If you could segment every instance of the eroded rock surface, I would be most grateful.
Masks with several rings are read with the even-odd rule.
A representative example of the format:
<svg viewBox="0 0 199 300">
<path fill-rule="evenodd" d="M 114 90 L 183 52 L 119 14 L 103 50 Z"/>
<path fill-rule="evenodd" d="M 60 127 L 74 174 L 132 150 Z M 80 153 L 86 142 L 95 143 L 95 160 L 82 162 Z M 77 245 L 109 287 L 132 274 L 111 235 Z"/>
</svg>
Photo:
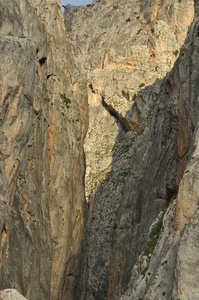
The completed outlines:
<svg viewBox="0 0 199 300">
<path fill-rule="evenodd" d="M 6 289 L 2 291 L 0 291 L 0 299 L 3 300 L 26 300 L 26 298 L 25 298 L 14 289 Z"/>
<path fill-rule="evenodd" d="M 15 288 L 29 300 L 51 299 L 86 300 L 150 299 L 195 300 L 198 296 L 198 180 L 198 71 L 199 1 L 195 0 L 196 15 L 187 37 L 185 44 L 181 47 L 187 28 L 193 16 L 193 1 L 148 1 L 148 7 L 141 1 L 93 1 L 92 5 L 79 8 L 68 6 L 65 14 L 67 31 L 65 29 L 60 6 L 57 0 L 9 0 L 1 2 L 0 35 L 1 95 L 0 134 L 0 289 Z M 88 174 L 93 168 L 94 179 L 87 181 L 87 193 L 96 185 L 89 198 L 88 211 L 84 195 L 84 164 L 83 145 L 88 125 L 87 91 L 85 75 L 92 84 L 89 102 L 91 120 L 87 141 L 87 152 Z M 134 127 L 127 131 L 119 127 L 109 112 L 114 112 L 119 120 L 128 120 Z M 146 241 L 153 238 L 151 233 L 160 221 L 164 223 L 155 235 L 155 244 L 147 250 Z M 171 71 L 173 65 L 180 50 L 180 56 Z M 105 99 L 107 111 L 102 104 L 101 99 Z M 167 208 L 164 217 L 159 213 Z M 72 49 L 66 35 L 70 35 Z M 137 92 L 142 86 L 150 85 Z"/>
<path fill-rule="evenodd" d="M 153 83 L 160 78 L 164 77 L 168 71 L 170 71 L 178 55 L 186 36 L 187 30 L 193 19 L 193 0 L 186 1 L 170 0 L 159 1 L 153 0 L 149 1 L 141 0 L 111 0 L 101 1 L 93 1 L 91 5 L 80 7 L 75 7 L 71 5 L 66 6 L 65 14 L 65 21 L 70 40 L 73 46 L 76 60 L 82 63 L 89 82 L 94 86 L 95 94 L 89 90 L 89 128 L 85 144 L 85 149 L 87 166 L 86 173 L 86 192 L 87 198 L 94 187 L 96 183 L 105 178 L 107 174 L 111 169 L 112 159 L 112 152 L 118 133 L 118 125 L 103 108 L 101 102 L 101 96 L 103 96 L 106 102 L 114 108 L 120 114 L 124 117 L 134 102 L 136 93 L 145 86 Z M 140 116 L 135 114 L 133 119 L 137 120 Z"/>
<path fill-rule="evenodd" d="M 163 77 L 175 61 L 175 50 L 181 48 L 179 57 L 172 70 L 162 79 L 143 89 L 134 98 L 134 103 L 126 114 L 127 119 L 136 123 L 140 128 L 139 132 L 134 131 L 126 133 L 121 129 L 115 140 L 110 165 L 106 164 L 107 169 L 105 179 L 98 184 L 90 197 L 90 206 L 86 237 L 87 249 L 81 281 L 83 285 L 76 292 L 77 299 L 119 299 L 126 291 L 131 280 L 132 272 L 148 238 L 148 230 L 161 210 L 165 208 L 177 197 L 177 206 L 170 219 L 164 221 L 168 227 L 166 232 L 171 248 L 165 248 L 165 253 L 171 260 L 168 265 L 161 269 L 162 257 L 159 252 L 158 264 L 152 268 L 153 275 L 149 285 L 145 276 L 140 289 L 134 286 L 129 295 L 123 296 L 132 299 L 148 299 L 184 299 L 196 296 L 198 292 L 192 288 L 193 292 L 187 290 L 188 282 L 185 284 L 175 272 L 184 265 L 185 270 L 188 266 L 181 256 L 176 260 L 177 254 L 181 246 L 184 226 L 192 222 L 196 210 L 198 206 L 196 160 L 194 160 L 194 149 L 197 149 L 198 111 L 198 72 L 197 53 L 198 49 L 197 32 L 198 17 L 196 16 L 190 29 L 184 46 L 174 49 L 170 42 L 176 43 L 178 31 L 173 28 L 177 25 L 176 8 L 189 23 L 194 15 L 191 13 L 189 19 L 181 7 L 188 5 L 191 12 L 193 7 L 193 3 L 181 1 L 173 3 L 153 1 L 149 11 L 140 6 L 140 2 L 134 3 L 133 9 L 137 10 L 140 21 L 147 19 L 146 30 L 135 39 L 139 46 L 139 55 L 148 53 L 148 42 L 152 38 L 154 43 L 152 48 L 158 50 L 154 52 L 156 59 L 160 50 L 160 58 L 156 60 L 148 55 L 149 69 L 154 71 L 156 65 L 164 66 L 159 77 Z M 92 6 L 80 8 L 68 8 L 73 10 L 73 20 L 67 19 L 67 10 L 65 14 L 66 22 L 73 45 L 81 45 L 75 48 L 75 54 L 78 59 L 84 59 L 84 54 L 88 52 L 91 58 L 85 65 L 86 73 L 93 79 L 92 86 L 96 92 L 90 104 L 91 125 L 87 141 L 97 121 L 96 115 L 100 110 L 100 101 L 102 96 L 111 105 L 119 110 L 109 99 L 110 91 L 120 91 L 117 98 L 125 98 L 127 103 L 137 89 L 133 87 L 132 79 L 130 86 L 125 85 L 136 66 L 131 66 L 131 70 L 125 70 L 123 65 L 124 83 L 119 76 L 116 81 L 120 87 L 112 88 L 108 78 L 112 78 L 112 72 L 116 77 L 116 59 L 107 60 L 105 65 L 97 49 L 103 49 L 102 43 L 109 43 L 108 50 L 113 46 L 115 39 L 120 48 L 117 53 L 124 57 L 125 46 L 127 42 L 124 30 L 124 22 L 130 26 L 132 19 L 132 14 L 122 16 L 117 24 L 122 24 L 117 30 L 123 30 L 122 41 L 118 44 L 119 35 L 111 40 L 114 35 L 114 29 L 115 24 L 113 20 L 121 2 L 114 9 L 115 1 L 104 1 L 103 9 L 108 9 L 106 17 L 110 22 L 110 33 L 106 28 L 98 39 L 93 39 L 92 47 L 86 48 L 88 44 L 81 43 L 83 35 L 75 33 L 84 11 L 86 17 L 85 24 L 93 24 L 89 14 L 92 9 L 99 13 L 93 22 L 101 28 L 106 24 L 101 1 L 94 1 Z M 96 154 L 103 159 L 103 152 L 99 150 L 100 137 L 94 134 L 98 152 Z M 112 137 L 112 128 L 106 119 L 107 126 L 97 126 L 97 131 L 107 128 Z M 87 37 L 89 41 L 93 38 L 95 29 L 94 24 Z M 166 60 L 173 54 L 173 59 L 167 70 L 165 66 Z M 135 16 L 132 31 L 139 23 Z M 193 276 L 193 282 L 189 285 L 194 286 L 197 280 L 197 276 Z M 163 41 L 167 37 L 168 44 L 165 50 Z M 112 66 L 111 72 L 106 77 L 105 72 Z M 169 280 L 165 283 L 165 267 Z M 93 48 L 99 60 L 94 61 L 94 57 Z M 154 82 L 154 72 L 151 80 L 145 84 Z M 101 120 L 107 115 L 101 111 Z M 137 61 L 141 64 L 145 63 L 143 58 Z M 137 72 L 136 78 L 145 78 L 145 75 L 139 76 Z M 150 67 L 151 62 L 155 62 L 154 69 Z M 84 32 L 83 24 L 78 32 Z M 125 8 L 129 6 L 129 13 L 131 7 L 129 1 Z M 90 150 L 97 149 L 89 144 Z M 103 146 L 107 144 L 104 137 Z M 156 261 L 157 255 L 150 263 Z M 170 6 L 170 17 L 167 10 Z M 110 34 L 107 40 L 103 37 Z M 192 259 L 190 266 L 196 261 Z M 160 33 L 164 34 L 162 41 Z M 151 78 L 147 72 L 146 78 Z M 159 283 L 162 287 L 158 291 Z M 94 63 L 89 66 L 90 61 Z M 162 249 L 164 249 L 165 238 Z M 100 78 L 100 82 L 95 79 Z"/>
<path fill-rule="evenodd" d="M 0 97 L 1 113 L 0 122 L 1 164 L 0 195 L 1 214 L 0 223 L 0 288 L 13 287 L 29 299 L 61 299 L 65 297 L 70 300 L 70 289 L 73 289 L 78 273 L 80 256 L 75 260 L 76 264 L 72 270 L 67 269 L 68 261 L 80 252 L 84 223 L 84 170 L 83 143 L 86 132 L 88 120 L 87 109 L 87 95 L 84 77 L 80 75 L 79 68 L 74 62 L 69 43 L 67 39 L 62 12 L 58 1 L 49 0 L 45 1 L 9 0 L 0 2 L 1 25 L 0 30 L 0 64 L 1 68 L 0 81 L 1 96 Z"/>
</svg>

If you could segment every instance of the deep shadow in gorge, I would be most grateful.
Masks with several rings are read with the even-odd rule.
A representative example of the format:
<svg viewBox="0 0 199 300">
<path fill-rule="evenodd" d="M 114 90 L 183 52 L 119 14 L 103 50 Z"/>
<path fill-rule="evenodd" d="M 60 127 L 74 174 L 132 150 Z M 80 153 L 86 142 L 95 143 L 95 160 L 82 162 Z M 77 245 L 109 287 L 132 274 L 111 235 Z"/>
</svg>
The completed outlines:
<svg viewBox="0 0 199 300">
<path fill-rule="evenodd" d="M 125 117 L 143 128 L 140 132 L 131 131 L 125 132 L 120 128 L 112 154 L 112 167 L 105 180 L 99 183 L 96 188 L 90 196 L 88 216 L 83 242 L 85 251 L 83 257 L 81 268 L 74 291 L 74 299 L 96 299 L 100 300 L 104 299 L 115 300 L 121 296 L 127 288 L 131 274 L 131 270 L 143 248 L 148 236 L 149 227 L 156 218 L 160 211 L 166 207 L 177 196 L 178 188 L 193 149 L 194 135 L 198 120 L 198 71 L 197 60 L 198 46 L 197 42 L 198 32 L 197 18 L 189 29 L 188 36 L 172 71 L 164 78 L 147 87 L 140 91 L 134 104 Z M 168 290 L 172 292 L 172 287 Z"/>
<path fill-rule="evenodd" d="M 198 122 L 199 68 L 198 64 L 199 42 L 199 23 L 197 15 L 191 28 L 187 39 L 173 70 L 163 79 L 141 90 L 134 104 L 125 117 L 113 110 L 114 104 L 104 103 L 105 108 L 114 115 L 121 125 L 112 153 L 112 163 L 110 171 L 102 182 L 98 183 L 87 204 L 85 197 L 85 166 L 83 146 L 88 125 L 88 105 L 86 79 L 72 52 L 78 55 L 78 50 L 82 51 L 81 64 L 88 62 L 87 67 L 94 68 L 93 63 L 98 55 L 100 68 L 114 60 L 107 53 L 101 52 L 100 43 L 92 43 L 101 31 L 90 23 L 89 37 L 93 35 L 90 45 L 84 42 L 86 37 L 81 29 L 85 19 L 97 23 L 95 7 L 100 16 L 107 16 L 106 22 L 100 18 L 101 25 L 110 24 L 109 14 L 106 15 L 106 6 L 100 8 L 100 0 L 95 1 L 99 7 L 93 5 L 82 8 L 79 16 L 77 8 L 70 16 L 78 26 L 80 20 L 78 45 L 69 41 L 64 26 L 62 13 L 57 1 L 8 0 L 0 4 L 2 14 L 1 23 L 1 50 L 2 87 L 0 188 L 0 225 L 1 229 L 0 266 L 0 288 L 15 288 L 28 299 L 75 300 L 119 300 L 120 296 L 127 290 L 132 268 L 141 252 L 148 237 L 148 229 L 160 211 L 169 205 L 178 194 L 174 231 L 178 230 L 182 242 L 177 264 L 173 261 L 171 276 L 166 276 L 167 293 L 164 299 L 183 299 L 182 295 L 171 298 L 172 284 L 179 285 L 182 292 L 186 291 L 186 298 L 198 288 L 197 279 L 192 277 L 195 272 L 195 264 L 199 261 L 197 247 L 195 252 L 191 250 L 192 267 L 187 268 L 184 258 L 190 250 L 190 245 L 198 245 L 196 220 L 199 195 L 198 183 L 199 137 Z M 115 0 L 119 7 L 114 6 L 110 10 L 116 17 L 122 15 L 121 19 L 114 19 L 112 31 L 117 23 L 120 28 L 130 28 L 126 31 L 127 37 L 131 31 L 129 18 L 123 18 L 123 3 Z M 106 140 L 110 140 L 117 124 L 104 121 L 101 131 L 106 131 Z M 116 91 L 128 101 L 128 88 L 133 90 L 133 77 L 127 88 L 119 85 Z M 98 92 L 107 91 L 109 83 L 109 74 L 99 72 L 106 85 L 100 83 Z M 123 45 L 118 51 L 122 53 L 128 46 L 122 33 L 123 43 L 115 38 L 115 45 Z M 160 289 L 158 281 L 155 297 L 159 300 L 165 291 Z M 109 31 L 107 50 L 112 42 L 109 35 L 120 37 L 116 33 Z M 146 37 L 154 35 L 147 23 Z M 99 82 L 95 83 L 92 71 L 89 80 L 97 87 Z M 156 263 L 162 266 L 161 256 L 165 255 L 161 253 Z M 134 18 L 138 27 L 140 22 L 136 13 Z M 111 149 L 108 143 L 102 154 Z M 121 84 L 121 76 L 116 77 L 116 81 Z M 96 134 L 96 149 L 100 143 Z M 125 81 L 131 72 L 125 72 Z M 130 124 L 135 126 L 126 128 L 124 124 Z M 188 288 L 184 289 L 185 277 Z M 195 0 L 196 11 L 199 0 Z M 171 271 L 166 264 L 167 274 Z M 173 251 L 172 255 L 176 257 L 177 253 Z M 104 108 L 100 106 L 103 116 Z M 180 3 L 176 6 L 183 8 Z M 109 93 L 105 93 L 105 100 Z"/>
<path fill-rule="evenodd" d="M 75 299 L 118 299 L 124 292 L 127 287 L 132 268 L 142 250 L 146 241 L 149 228 L 161 210 L 165 207 L 176 197 L 179 185 L 185 169 L 191 150 L 192 138 L 198 118 L 197 113 L 198 107 L 197 96 L 197 84 L 198 76 L 192 77 L 193 71 L 197 66 L 193 64 L 192 55 L 198 50 L 192 41 L 193 34 L 189 34 L 181 53 L 172 71 L 163 79 L 140 91 L 135 102 L 126 117 L 136 123 L 138 110 L 140 113 L 139 124 L 142 128 L 140 134 L 134 131 L 126 132 L 120 129 L 112 154 L 112 168 L 105 180 L 100 183 L 90 197 L 88 221 L 86 226 L 85 247 L 85 253 L 78 288 L 75 292 Z M 192 24 L 192 33 L 198 29 Z"/>
</svg>

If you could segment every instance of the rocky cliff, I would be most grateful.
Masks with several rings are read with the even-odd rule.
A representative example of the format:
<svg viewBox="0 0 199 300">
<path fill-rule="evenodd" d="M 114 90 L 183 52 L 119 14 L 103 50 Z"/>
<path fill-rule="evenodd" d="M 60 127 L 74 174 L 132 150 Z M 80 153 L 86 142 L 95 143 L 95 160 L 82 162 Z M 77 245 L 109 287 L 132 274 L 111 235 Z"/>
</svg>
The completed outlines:
<svg viewBox="0 0 199 300">
<path fill-rule="evenodd" d="M 189 276 L 185 276 L 188 267 L 184 259 L 185 253 L 189 252 L 189 245 L 181 251 L 184 225 L 189 223 L 193 218 L 198 205 L 197 191 L 193 191 L 193 181 L 188 166 L 193 154 L 197 124 L 198 107 L 197 94 L 197 64 L 196 60 L 197 46 L 196 32 L 197 16 L 191 26 L 186 43 L 182 46 L 186 34 L 185 26 L 189 25 L 193 17 L 193 2 L 177 1 L 129 1 L 125 4 L 121 1 L 94 1 L 92 5 L 82 8 L 66 7 L 65 20 L 77 62 L 82 60 L 89 82 L 91 82 L 89 100 L 90 124 L 85 146 L 87 167 L 86 185 L 89 193 L 95 187 L 89 197 L 89 215 L 85 238 L 86 248 L 83 274 L 81 279 L 83 283 L 75 293 L 77 299 L 119 299 L 124 293 L 123 299 L 181 299 L 197 297 L 197 283 L 197 273 L 192 276 L 189 289 Z M 160 212 L 170 206 L 177 196 L 177 208 L 161 216 L 156 221 L 149 235 L 149 228 Z M 118 126 L 114 118 L 110 116 L 110 111 L 114 116 L 123 114 L 130 127 Z M 160 251 L 152 258 L 151 257 L 161 232 L 163 238 L 159 242 Z M 172 70 L 167 73 L 172 67 L 179 53 L 180 55 Z M 190 267 L 194 264 L 190 253 Z M 161 231 L 162 223 L 165 228 L 165 234 Z M 168 237 L 169 246 L 165 243 Z M 153 84 L 144 88 L 145 84 Z M 194 237 L 193 245 L 198 237 Z M 191 198 L 189 202 L 188 194 Z"/>
<path fill-rule="evenodd" d="M 152 300 L 167 299 L 194 300 L 199 298 L 198 281 L 198 166 L 198 43 L 199 1 L 195 0 L 195 16 L 193 21 L 193 1 L 95 0 L 91 5 L 80 7 L 67 6 L 64 14 L 65 24 L 58 1 L 9 0 L 0 4 L 1 14 L 0 22 L 1 72 L 1 120 L 0 237 L 0 289 L 15 288 L 28 299 L 106 300 Z M 15 290 L 9 290 L 12 297 L 19 297 Z M 83 146 L 86 135 L 85 146 L 86 158 L 84 158 Z M 186 40 L 187 29 L 192 21 Z M 85 184 L 85 161 L 87 167 Z M 0 296 L 8 294 L 5 289 Z M 88 110 L 90 119 L 88 129 Z"/>
<path fill-rule="evenodd" d="M 182 246 L 177 233 L 166 248 L 165 241 L 159 248 L 165 250 L 150 261 L 156 261 L 156 268 L 146 274 L 150 259 L 156 240 L 149 237 L 148 243 L 146 243 L 149 227 L 162 208 L 166 208 L 168 204 L 175 199 L 179 192 L 174 229 L 177 230 L 177 223 L 192 218 L 197 207 L 197 197 L 193 197 L 194 206 L 187 202 L 187 183 L 185 188 L 181 188 L 184 184 L 184 178 L 179 189 L 183 174 L 189 174 L 185 170 L 194 142 L 194 138 L 197 115 L 197 97 L 191 98 L 189 91 L 193 92 L 194 82 L 190 82 L 191 75 L 196 64 L 193 56 L 193 48 L 189 47 L 193 42 L 189 40 L 194 36 L 195 25 L 192 25 L 187 41 L 181 51 L 181 55 L 172 72 L 164 79 L 146 88 L 134 97 L 135 103 L 125 116 L 134 124 L 134 131 L 126 133 L 121 130 L 117 136 L 112 152 L 112 156 L 105 180 L 98 185 L 91 198 L 89 223 L 88 223 L 86 268 L 84 274 L 86 290 L 81 291 L 82 299 L 118 299 L 127 288 L 130 299 L 175 299 L 184 297 L 197 297 L 197 292 L 192 296 L 192 287 L 197 285 L 197 274 L 192 275 L 191 289 L 184 291 L 183 277 L 188 287 L 189 276 L 185 276 L 185 272 L 189 272 L 183 258 L 186 252 L 181 251 L 181 258 L 176 256 Z M 92 59 L 92 55 L 85 66 L 95 94 L 90 97 L 90 107 L 91 123 L 87 141 L 94 135 L 94 143 L 87 143 L 91 158 L 95 157 L 92 153 L 96 154 L 97 162 L 102 166 L 100 159 L 104 160 L 104 148 L 107 140 L 106 136 L 114 134 L 110 123 L 104 117 L 107 126 L 102 126 L 101 134 L 103 138 L 102 149 L 99 148 L 99 126 L 95 124 L 102 122 L 104 113 L 99 109 L 102 98 L 118 109 L 122 108 L 124 113 L 124 100 L 130 103 L 132 94 L 137 91 L 133 87 L 137 78 L 141 84 L 138 88 L 145 85 L 143 81 L 146 69 L 141 78 L 134 64 L 129 71 L 128 60 L 131 55 L 130 48 L 133 38 L 133 30 L 141 24 L 135 20 L 147 20 L 146 25 L 135 34 L 140 36 L 140 42 L 136 40 L 136 45 L 145 46 L 145 51 L 139 46 L 141 59 L 137 58 L 135 63 L 145 64 L 143 55 L 147 54 L 148 71 L 153 75 L 150 83 L 156 79 L 153 72 L 158 72 L 161 64 L 163 72 L 167 73 L 166 63 L 173 54 L 168 67 L 171 67 L 180 47 L 174 43 L 172 49 L 172 41 L 180 41 L 179 34 L 181 29 L 181 42 L 185 28 L 181 28 L 181 24 L 189 24 L 192 18 L 192 13 L 186 16 L 182 6 L 187 4 L 186 11 L 192 11 L 192 3 L 184 2 L 169 3 L 151 2 L 149 6 L 144 2 L 137 2 L 130 6 L 131 14 L 123 14 L 119 8 L 120 3 L 106 1 L 102 7 L 102 1 L 95 1 L 92 6 L 74 9 L 72 22 L 67 16 L 66 10 L 65 17 L 72 43 L 81 47 L 75 47 L 75 55 L 83 60 L 93 52 L 99 59 L 88 66 Z M 84 26 L 75 31 L 82 17 L 83 13 L 87 16 L 84 19 L 87 27 L 91 23 L 88 39 L 90 43 L 81 43 L 84 30 Z M 135 263 L 142 249 L 144 249 L 145 262 L 137 269 Z M 109 60 L 106 52 L 114 48 L 114 42 L 120 49 L 115 50 L 116 59 Z M 122 77 L 116 82 L 116 86 L 112 89 L 110 81 L 118 76 L 122 68 Z M 133 24 L 127 35 L 131 37 L 128 41 L 125 35 L 126 24 L 130 25 L 133 20 Z M 123 66 L 117 67 L 113 64 L 123 55 Z M 106 28 L 101 35 L 101 29 L 110 19 L 108 35 Z M 128 88 L 127 84 L 134 71 L 136 75 Z M 154 51 L 151 58 L 148 54 L 148 44 Z M 120 105 L 111 101 L 111 96 L 114 101 L 119 94 Z M 167 223 L 167 235 L 169 230 L 169 221 L 164 219 L 163 224 Z M 89 165 L 89 156 L 87 155 L 88 166 L 93 172 L 93 164 Z M 119 18 L 119 23 L 113 22 L 113 16 Z M 152 56 L 155 61 L 154 67 L 150 66 Z M 181 199 L 186 197 L 185 204 L 180 205 Z M 178 259 L 183 266 L 179 272 Z M 140 34 L 145 30 L 149 25 L 149 32 Z M 162 261 L 166 252 L 169 258 Z M 128 290 L 128 284 L 132 281 L 133 285 Z M 185 190 L 186 196 L 181 196 L 182 190 Z M 101 118 L 96 118 L 97 109 Z M 161 28 L 158 35 L 157 29 L 158 24 Z M 147 74 L 145 79 L 149 80 L 151 75 Z M 165 74 L 160 72 L 157 77 L 161 77 Z M 135 277 L 133 266 L 139 279 Z M 159 60 L 155 58 L 160 51 Z M 177 18 L 185 21 L 178 23 Z M 186 223 L 182 222 L 181 231 Z M 132 8 L 136 16 L 132 17 Z M 179 276 L 183 268 L 184 274 Z M 117 31 L 123 31 L 120 36 Z M 116 24 L 123 24 L 118 28 Z M 171 251 L 170 258 L 167 252 Z M 160 38 L 161 33 L 165 38 Z M 151 47 L 151 36 L 153 42 Z"/>
<path fill-rule="evenodd" d="M 91 82 L 96 94 L 88 90 L 89 98 L 89 109 L 90 123 L 88 133 L 85 144 L 85 149 L 87 165 L 86 174 L 86 193 L 87 197 L 94 188 L 96 183 L 105 178 L 108 172 L 111 168 L 112 160 L 112 152 L 118 132 L 118 127 L 116 123 L 103 108 L 101 104 L 101 96 L 104 96 L 106 102 L 124 116 L 131 107 L 138 91 L 145 86 L 153 83 L 157 80 L 164 77 L 168 71 L 170 71 L 178 55 L 186 36 L 187 28 L 190 24 L 193 18 L 193 1 L 173 1 L 169 0 L 163 1 L 144 1 L 130 0 L 126 1 L 116 0 L 112 1 L 93 1 L 92 5 L 80 7 L 75 7 L 70 5 L 66 6 L 65 14 L 65 20 L 70 40 L 73 46 L 76 61 L 80 61 L 83 66 L 89 82 Z"/>
<path fill-rule="evenodd" d="M 70 257 L 77 255 L 80 250 L 84 224 L 84 166 L 83 143 L 88 124 L 87 105 L 87 95 L 84 77 L 80 75 L 79 67 L 74 62 L 64 26 L 64 21 L 60 6 L 58 1 L 44 1 L 10 0 L 0 2 L 0 45 L 1 49 L 0 63 L 1 67 L 0 82 L 1 127 L 0 132 L 1 153 L 0 168 L 1 175 L 0 180 L 0 217 L 0 288 L 15 288 L 29 299 L 61 299 L 67 292 L 65 285 L 74 285 L 74 279 L 67 270 L 67 263 Z M 79 269 L 77 257 L 74 271 Z"/>
</svg>

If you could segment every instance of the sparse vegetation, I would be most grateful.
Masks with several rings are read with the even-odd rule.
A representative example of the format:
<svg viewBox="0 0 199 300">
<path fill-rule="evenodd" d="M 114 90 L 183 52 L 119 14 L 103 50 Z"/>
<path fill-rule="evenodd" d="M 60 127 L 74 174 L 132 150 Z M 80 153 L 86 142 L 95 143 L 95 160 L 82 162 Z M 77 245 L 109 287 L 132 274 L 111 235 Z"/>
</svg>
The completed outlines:
<svg viewBox="0 0 199 300">
<path fill-rule="evenodd" d="M 144 255 L 147 256 L 153 252 L 157 243 L 160 233 L 162 226 L 163 219 L 164 213 L 162 213 L 161 217 L 159 219 L 152 228 L 149 235 L 149 239 L 146 243 L 144 249 Z"/>
<path fill-rule="evenodd" d="M 127 20 L 126 18 L 126 23 L 128 23 L 132 20 L 129 18 Z"/>
<path fill-rule="evenodd" d="M 68 107 L 68 106 L 71 102 L 71 101 L 68 97 L 67 99 L 65 92 L 64 94 L 60 93 L 60 96 L 63 101 L 64 104 Z"/>
<path fill-rule="evenodd" d="M 50 102 L 50 98 L 49 95 L 47 87 L 45 91 L 46 91 L 46 96 L 45 100 L 48 102 Z"/>
<path fill-rule="evenodd" d="M 148 266 L 146 266 L 144 270 L 141 271 L 141 275 L 145 276 L 146 273 L 148 269 Z"/>
<path fill-rule="evenodd" d="M 177 50 L 173 51 L 173 53 L 175 56 L 176 58 L 178 56 L 179 52 L 179 50 L 175 49 Z"/>
<path fill-rule="evenodd" d="M 145 86 L 144 82 L 143 84 L 142 82 L 139 86 L 139 88 L 141 88 Z"/>
</svg>

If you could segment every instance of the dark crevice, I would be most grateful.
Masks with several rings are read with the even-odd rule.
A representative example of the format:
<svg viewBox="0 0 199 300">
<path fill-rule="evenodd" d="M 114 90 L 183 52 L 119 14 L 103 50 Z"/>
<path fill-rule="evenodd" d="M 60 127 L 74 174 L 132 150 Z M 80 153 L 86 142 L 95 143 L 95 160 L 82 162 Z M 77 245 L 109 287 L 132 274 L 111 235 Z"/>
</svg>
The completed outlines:
<svg viewBox="0 0 199 300">
<path fill-rule="evenodd" d="M 3 232 L 7 233 L 6 225 L 5 223 L 1 232 L 2 235 Z"/>
<path fill-rule="evenodd" d="M 130 98 L 128 90 L 126 93 L 123 89 L 122 92 L 122 94 L 125 99 L 126 97 L 127 102 L 128 100 L 129 102 Z"/>
<path fill-rule="evenodd" d="M 72 276 L 72 277 L 76 277 L 74 274 L 70 273 L 66 275 L 67 277 Z"/>
<path fill-rule="evenodd" d="M 47 80 L 54 74 L 52 73 L 48 75 L 47 76 Z"/>
<path fill-rule="evenodd" d="M 168 203 L 172 202 L 175 198 L 176 199 L 178 192 L 178 186 L 171 188 L 170 189 L 167 185 L 166 190 L 167 194 L 166 198 Z"/>
<path fill-rule="evenodd" d="M 132 122 L 123 117 L 117 110 L 113 108 L 113 106 L 105 102 L 104 96 L 101 96 L 101 102 L 103 107 L 108 111 L 110 115 L 114 117 L 119 124 L 120 124 L 123 129 L 123 130 L 127 131 L 131 131 L 133 130 L 137 131 L 135 127 Z M 95 90 L 94 89 L 92 84 L 89 84 L 89 87 L 94 94 L 96 94 Z"/>
<path fill-rule="evenodd" d="M 133 125 L 130 121 L 125 118 L 117 111 L 112 107 L 112 105 L 106 103 L 106 101 L 105 101 L 103 96 L 102 95 L 102 99 L 101 101 L 104 108 L 108 111 L 110 115 L 114 117 L 120 124 L 125 131 L 130 131 L 134 130 Z"/>
<path fill-rule="evenodd" d="M 91 84 L 89 84 L 89 88 L 91 89 L 92 93 L 96 94 L 93 88 L 93 85 Z"/>
<path fill-rule="evenodd" d="M 39 59 L 39 63 L 42 67 L 45 63 L 47 58 L 45 57 L 41 57 L 43 58 Z"/>
</svg>

